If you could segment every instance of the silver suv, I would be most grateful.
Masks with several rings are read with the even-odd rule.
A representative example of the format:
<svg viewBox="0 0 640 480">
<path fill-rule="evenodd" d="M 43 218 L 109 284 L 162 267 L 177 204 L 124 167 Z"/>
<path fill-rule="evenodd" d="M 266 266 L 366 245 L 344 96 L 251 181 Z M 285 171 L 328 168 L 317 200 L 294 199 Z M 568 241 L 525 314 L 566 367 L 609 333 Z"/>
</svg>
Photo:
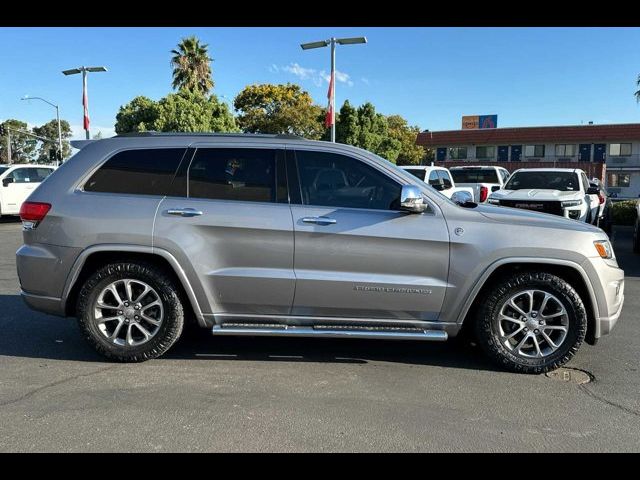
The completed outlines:
<svg viewBox="0 0 640 480">
<path fill-rule="evenodd" d="M 34 309 L 61 316 L 77 317 L 84 336 L 103 356 L 120 361 L 140 361 L 160 356 L 175 343 L 189 319 L 216 335 L 311 336 L 443 341 L 460 333 L 473 334 L 490 357 L 509 370 L 531 373 L 546 372 L 568 361 L 584 341 L 591 344 L 614 327 L 623 306 L 624 272 L 619 269 L 607 235 L 596 227 L 547 214 L 474 203 L 458 205 L 403 170 L 369 152 L 349 146 L 274 135 L 189 135 L 153 133 L 82 142 L 82 149 L 35 190 L 21 208 L 24 242 L 17 252 L 17 268 L 24 300 Z"/>
</svg>

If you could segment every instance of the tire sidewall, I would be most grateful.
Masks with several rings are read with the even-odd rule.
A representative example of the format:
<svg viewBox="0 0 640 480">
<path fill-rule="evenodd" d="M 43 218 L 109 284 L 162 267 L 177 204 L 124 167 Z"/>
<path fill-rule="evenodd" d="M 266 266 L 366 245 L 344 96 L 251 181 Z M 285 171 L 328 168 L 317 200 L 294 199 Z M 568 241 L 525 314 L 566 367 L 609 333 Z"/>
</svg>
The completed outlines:
<svg viewBox="0 0 640 480">
<path fill-rule="evenodd" d="M 586 311 L 580 298 L 572 287 L 561 279 L 549 274 L 522 274 L 502 283 L 490 294 L 481 311 L 481 316 L 478 320 L 478 334 L 484 347 L 490 351 L 493 357 L 500 359 L 502 364 L 513 370 L 520 371 L 545 371 L 559 366 L 569 360 L 575 353 L 583 341 L 586 333 Z M 505 347 L 500 340 L 498 325 L 498 315 L 505 302 L 514 295 L 532 289 L 537 289 L 554 295 L 562 304 L 567 311 L 568 321 L 568 332 L 561 346 L 554 352 L 546 357 L 538 358 L 530 358 L 518 356 Z"/>
<path fill-rule="evenodd" d="M 78 301 L 78 322 L 83 332 L 87 338 L 99 352 L 110 358 L 123 361 L 139 361 L 157 357 L 166 351 L 177 339 L 182 331 L 183 325 L 183 310 L 174 285 L 167 276 L 152 266 L 134 263 L 111 264 L 99 270 L 90 277 L 81 290 Z M 94 315 L 94 305 L 99 294 L 109 284 L 122 279 L 133 279 L 145 282 L 156 291 L 162 304 L 164 317 L 159 329 L 149 341 L 137 346 L 121 345 L 116 345 L 106 338 L 99 328 Z"/>
</svg>

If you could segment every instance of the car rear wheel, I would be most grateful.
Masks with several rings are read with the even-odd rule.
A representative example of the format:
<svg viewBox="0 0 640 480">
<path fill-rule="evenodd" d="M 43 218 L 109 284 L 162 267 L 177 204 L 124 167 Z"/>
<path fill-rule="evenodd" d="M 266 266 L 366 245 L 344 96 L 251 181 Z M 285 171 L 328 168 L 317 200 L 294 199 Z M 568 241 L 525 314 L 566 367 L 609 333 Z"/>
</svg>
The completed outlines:
<svg viewBox="0 0 640 480">
<path fill-rule="evenodd" d="M 539 374 L 558 368 L 572 358 L 582 343 L 586 334 L 587 316 L 583 302 L 573 287 L 563 279 L 545 272 L 521 272 L 499 282 L 481 304 L 476 323 L 476 332 L 480 345 L 492 360 L 502 367 L 515 372 Z"/>
<path fill-rule="evenodd" d="M 123 362 L 138 362 L 158 357 L 167 351 L 177 340 L 182 332 L 184 321 L 184 310 L 174 280 L 162 270 L 153 265 L 141 263 L 117 263 L 104 266 L 87 279 L 79 294 L 77 308 L 79 325 L 88 342 L 100 353 L 110 359 Z"/>
</svg>

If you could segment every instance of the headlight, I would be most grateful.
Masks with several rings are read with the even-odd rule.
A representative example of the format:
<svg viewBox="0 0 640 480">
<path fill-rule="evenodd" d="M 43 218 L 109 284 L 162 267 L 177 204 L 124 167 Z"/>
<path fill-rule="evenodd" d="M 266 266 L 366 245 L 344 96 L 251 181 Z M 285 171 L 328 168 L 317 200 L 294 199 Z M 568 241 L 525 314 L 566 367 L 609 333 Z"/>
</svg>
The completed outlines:
<svg viewBox="0 0 640 480">
<path fill-rule="evenodd" d="M 488 203 L 496 205 L 500 205 L 500 200 L 498 199 L 489 198 L 487 201 Z"/>
<path fill-rule="evenodd" d="M 613 256 L 613 250 L 611 245 L 608 240 L 601 240 L 597 241 L 594 241 L 594 245 L 599 255 L 604 259 L 611 259 Z"/>
<path fill-rule="evenodd" d="M 569 201 L 564 201 L 561 203 L 562 207 L 570 207 L 579 206 L 582 204 L 582 200 L 573 200 Z"/>
</svg>

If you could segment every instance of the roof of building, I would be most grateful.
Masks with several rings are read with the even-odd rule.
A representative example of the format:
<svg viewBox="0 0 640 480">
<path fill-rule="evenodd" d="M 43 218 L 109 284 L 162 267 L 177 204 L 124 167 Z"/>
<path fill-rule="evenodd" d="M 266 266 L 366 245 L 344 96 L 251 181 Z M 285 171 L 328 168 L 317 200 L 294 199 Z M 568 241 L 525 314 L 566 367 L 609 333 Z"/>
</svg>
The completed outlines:
<svg viewBox="0 0 640 480">
<path fill-rule="evenodd" d="M 416 144 L 424 146 L 441 146 L 479 144 L 494 145 L 507 145 L 525 143 L 559 143 L 624 141 L 640 140 L 640 123 L 627 124 L 559 126 L 527 127 L 484 129 L 476 129 L 424 132 L 418 133 Z"/>
</svg>

